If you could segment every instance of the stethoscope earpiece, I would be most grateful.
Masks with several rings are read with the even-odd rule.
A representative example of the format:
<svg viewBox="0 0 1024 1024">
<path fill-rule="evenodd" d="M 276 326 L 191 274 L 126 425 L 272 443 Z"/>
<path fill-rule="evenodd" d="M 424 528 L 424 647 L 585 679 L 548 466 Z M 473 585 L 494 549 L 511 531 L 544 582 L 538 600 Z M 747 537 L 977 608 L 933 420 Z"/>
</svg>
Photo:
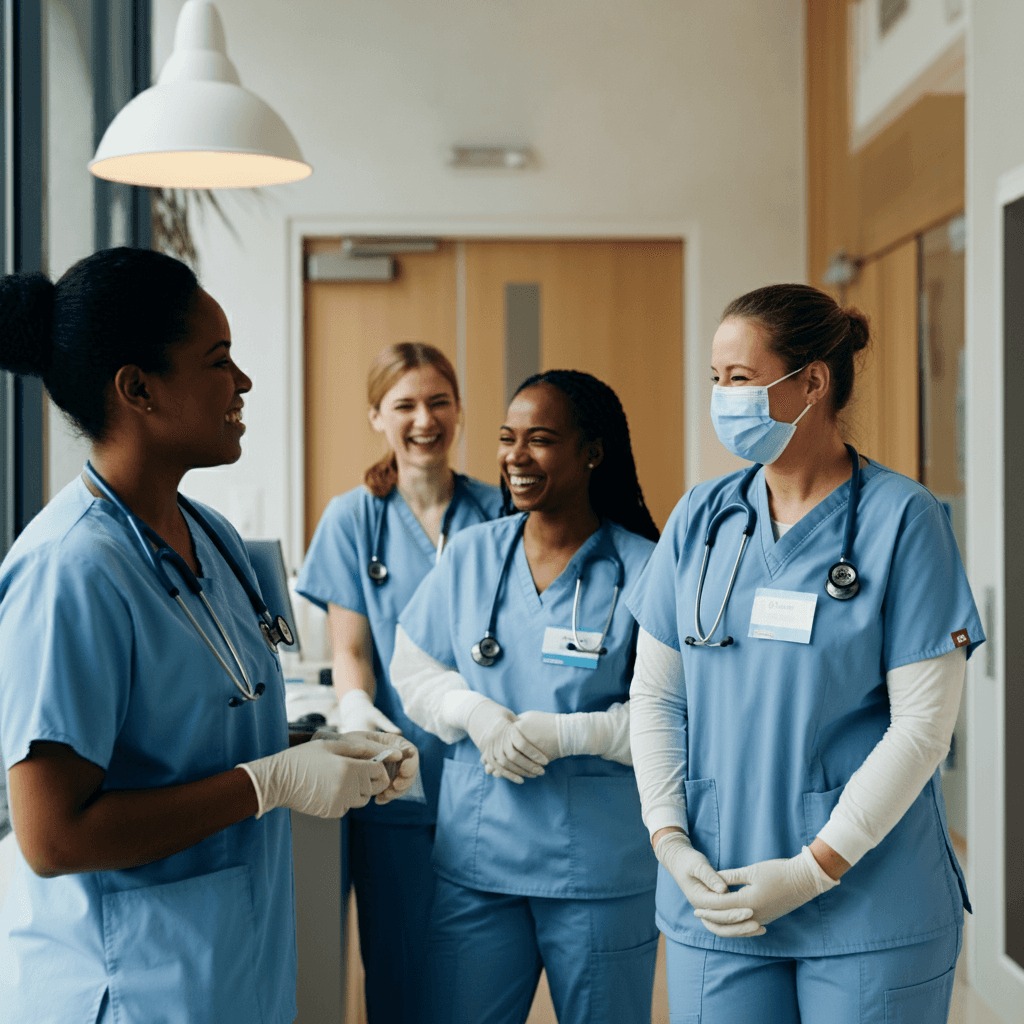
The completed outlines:
<svg viewBox="0 0 1024 1024">
<path fill-rule="evenodd" d="M 859 590 L 859 575 L 856 568 L 848 562 L 840 561 L 832 566 L 829 570 L 826 582 L 826 591 L 832 598 L 842 601 L 847 600 L 855 596 Z"/>
</svg>

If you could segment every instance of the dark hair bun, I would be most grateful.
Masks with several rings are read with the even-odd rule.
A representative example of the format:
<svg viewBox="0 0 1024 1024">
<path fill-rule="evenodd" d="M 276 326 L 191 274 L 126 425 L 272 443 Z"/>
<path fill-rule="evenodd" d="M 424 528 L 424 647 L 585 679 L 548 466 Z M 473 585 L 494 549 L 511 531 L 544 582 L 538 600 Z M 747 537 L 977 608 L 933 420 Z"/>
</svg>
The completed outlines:
<svg viewBox="0 0 1024 1024">
<path fill-rule="evenodd" d="M 52 336 L 55 296 L 55 285 L 44 275 L 39 272 L 11 274 L 0 280 L 0 367 L 15 373 L 42 376 L 49 367 L 53 348 Z"/>
<path fill-rule="evenodd" d="M 870 335 L 869 323 L 867 317 L 859 310 L 853 307 L 849 307 L 843 310 L 849 321 L 851 345 L 853 352 L 858 352 L 867 347 Z"/>
</svg>

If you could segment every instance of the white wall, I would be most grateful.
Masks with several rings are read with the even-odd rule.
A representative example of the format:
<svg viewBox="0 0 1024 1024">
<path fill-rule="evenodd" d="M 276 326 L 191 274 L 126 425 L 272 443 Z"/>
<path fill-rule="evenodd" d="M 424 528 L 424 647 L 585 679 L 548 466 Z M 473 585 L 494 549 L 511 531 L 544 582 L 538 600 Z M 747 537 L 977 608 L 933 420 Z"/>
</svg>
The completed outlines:
<svg viewBox="0 0 1024 1024">
<path fill-rule="evenodd" d="M 1002 602 L 1001 539 L 1004 515 L 1002 481 L 1002 347 L 999 291 L 1001 272 L 997 254 L 1002 222 L 996 204 L 999 178 L 1024 165 L 1024 81 L 1019 44 L 1024 35 L 1024 5 L 1018 0 L 980 0 L 972 5 L 968 40 L 967 137 L 967 418 L 968 570 L 980 603 L 987 586 L 997 593 L 997 623 Z M 996 678 L 984 674 L 984 657 L 972 658 L 968 677 L 969 769 L 968 811 L 970 886 L 976 914 L 971 933 L 970 965 L 973 986 L 1009 1021 L 1024 1022 L 1024 974 L 1003 956 L 1003 857 L 1002 798 L 1003 750 L 1000 694 L 1004 685 L 1001 638 L 997 630 L 990 640 L 995 646 Z"/>
<path fill-rule="evenodd" d="M 218 0 L 231 56 L 245 85 L 257 92 L 285 118 L 316 173 L 302 184 L 268 189 L 262 204 L 246 193 L 227 196 L 224 202 L 242 237 L 239 245 L 211 218 L 200 231 L 204 283 L 229 313 L 239 359 L 255 381 L 247 406 L 246 455 L 231 469 L 191 474 L 184 487 L 195 495 L 254 523 L 268 536 L 289 537 L 287 365 L 289 358 L 288 224 L 321 218 L 357 226 L 447 225 L 454 236 L 484 222 L 543 233 L 554 225 L 586 231 L 600 225 L 646 230 L 686 227 L 690 271 L 686 301 L 690 318 L 687 444 L 691 480 L 716 474 L 734 465 L 715 440 L 705 412 L 710 339 L 724 304 L 747 289 L 772 281 L 803 280 L 805 272 L 802 0 L 636 0 L 510 0 L 499 5 L 466 0 L 395 0 L 370 4 L 345 0 Z M 523 173 L 458 173 L 444 163 L 453 143 L 529 143 L 539 154 L 540 168 Z M 155 0 L 155 70 L 167 56 L 181 0 Z"/>
</svg>

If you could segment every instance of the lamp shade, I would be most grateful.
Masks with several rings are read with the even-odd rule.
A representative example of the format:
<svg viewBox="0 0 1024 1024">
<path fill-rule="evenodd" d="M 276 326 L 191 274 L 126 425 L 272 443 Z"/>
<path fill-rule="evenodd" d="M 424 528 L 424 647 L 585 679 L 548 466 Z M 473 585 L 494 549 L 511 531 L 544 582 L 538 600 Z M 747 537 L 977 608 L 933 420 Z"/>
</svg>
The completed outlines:
<svg viewBox="0 0 1024 1024">
<path fill-rule="evenodd" d="M 113 181 L 150 187 L 207 189 L 212 188 L 253 187 L 297 181 L 313 173 L 284 122 L 265 102 L 241 86 L 233 63 L 227 58 L 222 21 L 210 0 L 187 0 L 178 19 L 173 52 L 155 85 L 136 96 L 115 117 L 104 134 L 89 168 L 94 175 Z"/>
</svg>

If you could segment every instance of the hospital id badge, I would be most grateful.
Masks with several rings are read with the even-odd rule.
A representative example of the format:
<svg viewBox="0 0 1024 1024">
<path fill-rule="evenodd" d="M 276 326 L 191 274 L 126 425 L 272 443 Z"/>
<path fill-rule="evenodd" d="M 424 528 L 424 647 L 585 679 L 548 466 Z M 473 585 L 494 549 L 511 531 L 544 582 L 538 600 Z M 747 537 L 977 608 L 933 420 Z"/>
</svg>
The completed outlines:
<svg viewBox="0 0 1024 1024">
<path fill-rule="evenodd" d="M 575 638 L 572 629 L 553 627 L 546 627 L 542 650 L 542 659 L 544 663 L 592 670 L 597 668 L 599 657 L 598 647 L 602 638 L 601 633 L 591 631 L 577 630 Z M 576 642 L 576 636 L 584 647 L 593 648 L 593 651 L 581 650 Z"/>
<path fill-rule="evenodd" d="M 755 592 L 748 637 L 760 639 L 779 640 L 806 644 L 810 642 L 817 599 L 817 594 L 761 588 Z"/>
</svg>

